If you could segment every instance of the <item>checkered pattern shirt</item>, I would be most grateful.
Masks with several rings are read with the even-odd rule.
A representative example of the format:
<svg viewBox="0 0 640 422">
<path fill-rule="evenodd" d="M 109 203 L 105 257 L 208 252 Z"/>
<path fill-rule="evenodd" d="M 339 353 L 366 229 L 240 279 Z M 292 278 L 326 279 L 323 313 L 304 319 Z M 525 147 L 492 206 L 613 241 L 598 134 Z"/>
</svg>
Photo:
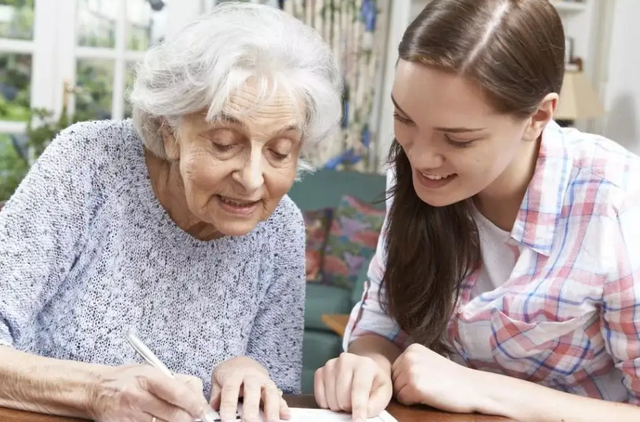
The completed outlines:
<svg viewBox="0 0 640 422">
<path fill-rule="evenodd" d="M 475 271 L 463 283 L 459 304 L 449 323 L 447 341 L 454 352 L 452 360 L 472 368 L 505 374 L 571 393 L 600 399 L 640 404 L 640 159 L 610 140 L 573 129 L 563 129 L 552 121 L 544 131 L 536 168 L 508 240 L 520 251 L 509 278 L 493 290 L 474 295 L 473 287 L 480 270 Z M 378 301 L 378 293 L 385 294 L 381 281 L 385 268 L 384 236 L 380 236 L 377 251 L 369 267 L 368 278 L 361 301 L 353 308 L 344 339 L 344 347 L 361 335 L 374 334 L 388 339 L 403 349 L 413 341 L 385 312 Z M 394 183 L 390 174 L 387 183 Z"/>
</svg>

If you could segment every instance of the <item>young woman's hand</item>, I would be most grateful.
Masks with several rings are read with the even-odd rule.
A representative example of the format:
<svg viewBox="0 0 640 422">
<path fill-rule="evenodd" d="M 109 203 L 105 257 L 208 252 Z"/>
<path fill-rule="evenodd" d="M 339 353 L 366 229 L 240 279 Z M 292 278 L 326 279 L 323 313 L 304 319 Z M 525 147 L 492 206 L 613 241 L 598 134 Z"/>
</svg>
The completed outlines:
<svg viewBox="0 0 640 422">
<path fill-rule="evenodd" d="M 235 417 L 238 406 L 239 398 L 243 396 L 243 420 L 247 422 L 260 422 L 260 410 L 262 406 L 266 422 L 278 422 L 282 419 L 288 419 L 290 415 L 288 405 L 282 397 L 282 393 L 270 377 L 267 369 L 253 359 L 244 356 L 240 356 L 226 361 L 218 365 L 213 372 L 212 381 L 212 405 L 215 409 L 219 409 L 220 416 L 223 422 L 235 422 Z"/>
<path fill-rule="evenodd" d="M 407 405 L 422 404 L 450 412 L 461 413 L 472 413 L 478 410 L 480 403 L 479 393 L 481 386 L 476 386 L 473 370 L 457 364 L 421 345 L 413 344 L 407 348 L 393 364 L 392 369 L 393 388 L 397 399 L 400 403 Z"/>
<path fill-rule="evenodd" d="M 316 371 L 314 382 L 315 397 L 318 405 L 322 408 L 326 408 L 336 411 L 342 411 L 351 412 L 355 421 L 364 421 L 368 417 L 375 417 L 386 408 L 392 397 L 393 390 L 389 372 L 382 369 L 373 359 L 349 353 L 342 353 L 339 357 L 329 361 L 321 368 Z"/>
</svg>

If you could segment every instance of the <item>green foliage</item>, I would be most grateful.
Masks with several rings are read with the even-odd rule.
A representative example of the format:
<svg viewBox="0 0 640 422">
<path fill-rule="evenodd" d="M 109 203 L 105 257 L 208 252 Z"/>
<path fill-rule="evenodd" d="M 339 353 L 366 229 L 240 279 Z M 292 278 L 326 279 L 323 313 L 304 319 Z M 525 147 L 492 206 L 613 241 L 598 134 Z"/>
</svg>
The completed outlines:
<svg viewBox="0 0 640 422">
<path fill-rule="evenodd" d="M 14 7 L 19 9 L 20 8 L 29 8 L 33 9 L 34 5 L 34 0 L 0 0 L 0 5 L 6 5 Z"/>
<path fill-rule="evenodd" d="M 0 22 L 0 37 L 5 38 L 30 40 L 33 36 L 34 8 L 34 0 L 0 0 L 0 6 L 9 6 L 13 8 L 14 12 L 10 21 L 6 22 Z"/>
<path fill-rule="evenodd" d="M 29 105 L 30 101 L 31 58 L 28 54 L 6 54 L 0 54 L 0 120 L 15 121 L 28 121 L 30 117 Z"/>
<path fill-rule="evenodd" d="M 0 201 L 8 199 L 12 194 L 28 171 L 28 164 L 17 152 L 12 143 L 11 139 L 8 135 L 0 134 Z"/>
<path fill-rule="evenodd" d="M 78 120 L 86 121 L 91 120 L 111 119 L 114 67 L 113 62 L 101 60 L 86 59 L 78 60 L 77 67 L 77 81 L 78 91 L 76 94 L 76 100 L 75 111 Z"/>
</svg>

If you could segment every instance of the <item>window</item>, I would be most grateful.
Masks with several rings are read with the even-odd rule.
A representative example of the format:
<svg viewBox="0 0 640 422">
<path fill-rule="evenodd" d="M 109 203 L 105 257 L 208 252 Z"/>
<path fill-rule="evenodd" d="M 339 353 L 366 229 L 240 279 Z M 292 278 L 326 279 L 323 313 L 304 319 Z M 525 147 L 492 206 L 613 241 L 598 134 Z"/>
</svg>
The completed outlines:
<svg viewBox="0 0 640 422">
<path fill-rule="evenodd" d="M 165 34 L 193 18 L 214 4 L 213 0 L 0 0 L 0 200 L 8 198 L 27 170 L 26 129 L 34 109 L 50 110 L 57 119 L 64 111 L 78 120 L 121 118 L 131 115 L 131 108 L 125 101 L 125 90 L 132 84 L 135 64 L 141 60 L 147 47 L 161 40 Z"/>
<path fill-rule="evenodd" d="M 214 6 L 216 0 L 46 0 L 58 2 L 62 6 L 58 52 L 59 67 L 62 71 L 58 83 L 69 91 L 62 90 L 62 104 L 74 111 L 76 119 L 81 120 L 130 117 L 132 108 L 126 101 L 126 92 L 131 86 L 135 73 L 135 66 L 144 56 L 144 51 L 150 46 L 162 40 L 164 36 Z"/>
<path fill-rule="evenodd" d="M 73 40 L 66 39 L 72 54 L 61 54 L 62 59 L 73 63 L 64 66 L 72 71 L 66 78 L 68 87 L 72 87 L 74 117 L 78 120 L 107 119 L 119 119 L 130 116 L 131 108 L 126 102 L 125 92 L 130 87 L 133 80 L 135 64 L 142 59 L 146 48 L 161 40 L 165 33 L 169 4 L 178 0 L 75 0 L 75 10 L 70 14 L 75 15 L 75 30 Z"/>
<path fill-rule="evenodd" d="M 46 82 L 52 65 L 50 20 L 38 19 L 38 7 L 42 7 L 43 13 L 51 15 L 53 5 L 45 0 L 0 0 L 0 182 L 0 200 L 8 197 L 24 175 L 28 167 L 28 153 L 26 147 L 25 132 L 32 108 L 48 106 Z"/>
<path fill-rule="evenodd" d="M 0 114 L 1 130 L 8 132 L 24 130 L 24 124 L 29 118 L 29 112 L 31 104 L 31 84 L 34 59 L 34 0 L 0 0 Z"/>
</svg>

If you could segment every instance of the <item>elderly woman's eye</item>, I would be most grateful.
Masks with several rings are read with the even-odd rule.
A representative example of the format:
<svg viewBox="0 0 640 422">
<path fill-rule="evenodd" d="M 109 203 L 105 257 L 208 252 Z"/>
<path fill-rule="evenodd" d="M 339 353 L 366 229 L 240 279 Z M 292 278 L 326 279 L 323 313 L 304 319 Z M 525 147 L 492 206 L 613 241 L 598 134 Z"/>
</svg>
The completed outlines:
<svg viewBox="0 0 640 422">
<path fill-rule="evenodd" d="M 280 160 L 284 160 L 289 157 L 289 153 L 283 154 L 276 151 L 275 150 L 271 150 L 271 152 L 275 159 Z"/>
<path fill-rule="evenodd" d="M 235 145 L 231 144 L 222 144 L 214 142 L 213 143 L 213 144 L 216 150 L 217 150 L 220 152 L 226 152 L 230 151 L 233 147 Z"/>
</svg>

